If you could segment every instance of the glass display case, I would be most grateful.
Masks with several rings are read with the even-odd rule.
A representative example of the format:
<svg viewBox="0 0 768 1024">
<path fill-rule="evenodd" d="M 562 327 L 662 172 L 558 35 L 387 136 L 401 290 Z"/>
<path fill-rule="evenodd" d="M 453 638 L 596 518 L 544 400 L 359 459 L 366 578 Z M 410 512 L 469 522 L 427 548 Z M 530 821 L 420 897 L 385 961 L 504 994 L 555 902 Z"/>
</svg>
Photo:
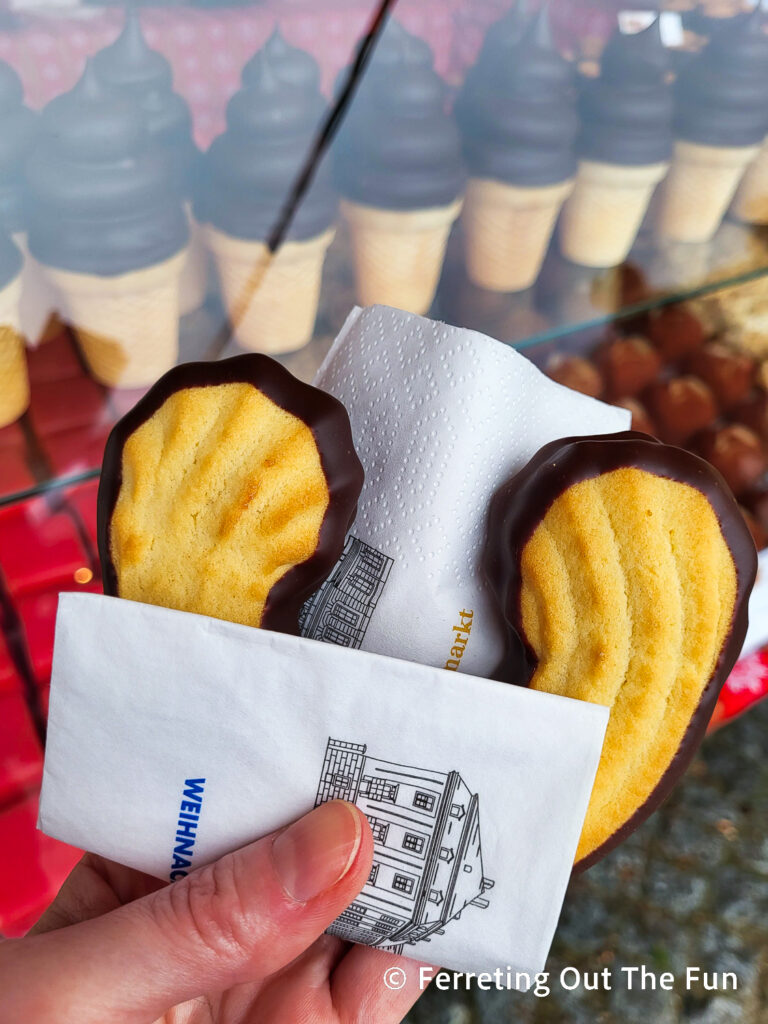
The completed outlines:
<svg viewBox="0 0 768 1024">
<path fill-rule="evenodd" d="M 354 304 L 383 303 L 480 331 L 520 349 L 558 382 L 631 409 L 635 427 L 697 451 L 719 468 L 741 502 L 759 549 L 768 546 L 768 110 L 768 19 L 748 4 L 670 0 L 659 10 L 627 11 L 611 0 L 519 0 L 398 0 L 269 0 L 234 6 L 213 3 L 122 6 L 63 0 L 48 5 L 11 0 L 0 10 L 0 850 L 34 867 L 27 888 L 0 898 L 0 934 L 20 933 L 48 901 L 76 853 L 34 833 L 58 592 L 101 589 L 95 497 L 103 449 L 111 427 L 175 363 L 261 350 L 309 382 Z M 718 709 L 722 721 L 765 694 L 768 659 L 757 651 L 740 663 Z"/>
</svg>

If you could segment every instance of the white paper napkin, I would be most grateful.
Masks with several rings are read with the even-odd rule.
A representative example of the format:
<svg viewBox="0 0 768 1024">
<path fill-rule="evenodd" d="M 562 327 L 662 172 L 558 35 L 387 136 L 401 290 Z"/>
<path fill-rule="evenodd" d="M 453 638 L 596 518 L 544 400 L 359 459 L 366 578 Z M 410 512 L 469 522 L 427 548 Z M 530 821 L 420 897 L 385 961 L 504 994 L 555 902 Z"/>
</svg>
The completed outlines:
<svg viewBox="0 0 768 1024">
<path fill-rule="evenodd" d="M 354 800 L 369 816 L 375 839 L 375 869 L 357 901 L 335 922 L 334 933 L 461 970 L 542 970 L 557 921 L 600 754 L 608 709 L 530 690 L 190 614 L 95 595 L 62 594 L 58 616 L 40 826 L 47 834 L 165 879 L 193 868 L 293 820 L 319 801 L 338 796 Z"/>
<path fill-rule="evenodd" d="M 367 475 L 357 513 L 343 557 L 325 585 L 303 609 L 302 634 L 313 638 L 483 676 L 494 674 L 504 647 L 504 629 L 480 571 L 489 499 L 497 488 L 522 467 L 545 443 L 565 436 L 607 433 L 630 428 L 630 413 L 578 394 L 549 380 L 529 360 L 506 345 L 482 335 L 384 306 L 353 310 L 317 375 L 314 383 L 343 401 L 350 415 L 354 441 Z"/>
</svg>

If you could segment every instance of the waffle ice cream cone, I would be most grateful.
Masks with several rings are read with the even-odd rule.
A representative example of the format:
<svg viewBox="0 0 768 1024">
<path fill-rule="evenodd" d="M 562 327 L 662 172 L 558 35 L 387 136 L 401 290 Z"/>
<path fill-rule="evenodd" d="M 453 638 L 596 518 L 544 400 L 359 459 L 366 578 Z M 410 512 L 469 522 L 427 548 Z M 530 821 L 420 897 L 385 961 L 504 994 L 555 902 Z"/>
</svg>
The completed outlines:
<svg viewBox="0 0 768 1024">
<path fill-rule="evenodd" d="M 46 268 L 49 277 L 62 296 L 64 316 L 76 333 L 84 356 L 92 375 L 106 386 L 127 388 L 147 386 L 175 365 L 178 356 L 179 282 L 186 255 L 186 248 L 169 259 L 149 267 L 110 277 Z"/>
<path fill-rule="evenodd" d="M 54 336 L 58 329 L 57 318 L 59 299 L 39 262 L 29 253 L 26 232 L 17 232 L 11 237 L 22 253 L 23 261 L 19 306 L 20 330 L 28 345 L 33 347 L 50 337 Z"/>
<path fill-rule="evenodd" d="M 185 316 L 202 306 L 207 295 L 208 275 L 208 255 L 205 243 L 204 229 L 199 225 L 193 215 L 190 203 L 186 203 L 185 208 L 189 226 L 189 240 L 187 254 L 182 270 L 179 288 L 179 316 Z"/>
<path fill-rule="evenodd" d="M 335 234 L 334 228 L 308 240 L 285 242 L 275 254 L 270 253 L 264 242 L 239 239 L 208 226 L 206 232 L 209 246 L 215 257 L 223 297 L 234 335 L 241 346 L 250 350 L 274 354 L 293 351 L 304 346 L 311 339 L 317 313 L 323 264 L 326 252 Z"/>
<path fill-rule="evenodd" d="M 19 418 L 26 410 L 29 404 L 30 391 L 25 351 L 19 323 L 19 305 L 22 286 L 20 274 L 0 290 L 0 427 L 6 426 Z"/>
<path fill-rule="evenodd" d="M 574 189 L 564 207 L 560 227 L 560 244 L 563 255 L 573 263 L 590 267 L 609 267 L 618 265 L 625 260 L 634 242 L 656 186 L 666 173 L 669 165 L 665 162 L 636 166 L 621 165 L 587 160 L 581 160 Z"/>
<path fill-rule="evenodd" d="M 714 235 L 733 197 L 746 168 L 759 151 L 757 146 L 721 147 L 681 141 L 677 141 L 671 169 L 661 192 L 656 230 L 663 240 L 686 242 L 706 242 Z"/>
<path fill-rule="evenodd" d="M 526 289 L 535 282 L 545 255 L 560 208 L 573 188 L 573 179 L 547 186 L 524 187 L 483 178 L 471 178 L 468 184 L 462 216 L 467 272 L 471 281 L 479 287 L 496 292 L 510 292 Z"/>
<path fill-rule="evenodd" d="M 740 183 L 733 201 L 731 212 L 734 216 L 745 223 L 756 224 L 768 224 L 768 139 L 767 137 L 753 161 L 749 165 Z"/>
<path fill-rule="evenodd" d="M 447 206 L 409 211 L 388 210 L 342 200 L 341 210 L 349 225 L 355 270 L 357 298 L 361 305 L 383 304 L 417 314 L 425 314 L 432 303 L 442 267 L 446 245 L 451 226 L 461 211 L 462 201 L 457 200 Z"/>
</svg>

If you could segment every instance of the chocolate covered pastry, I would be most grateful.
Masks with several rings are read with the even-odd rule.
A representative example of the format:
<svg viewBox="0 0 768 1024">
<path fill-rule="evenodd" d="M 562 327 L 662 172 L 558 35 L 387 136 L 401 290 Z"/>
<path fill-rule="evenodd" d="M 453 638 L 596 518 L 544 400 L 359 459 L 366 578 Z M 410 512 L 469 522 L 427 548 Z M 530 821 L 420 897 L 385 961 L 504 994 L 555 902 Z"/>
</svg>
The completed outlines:
<svg viewBox="0 0 768 1024">
<path fill-rule="evenodd" d="M 603 375 L 605 381 L 607 397 L 611 400 L 636 395 L 655 380 L 661 366 L 661 359 L 657 352 L 644 338 L 637 336 L 631 336 L 624 338 L 616 338 L 600 346 L 594 354 L 593 359 Z"/>
<path fill-rule="evenodd" d="M 341 554 L 345 535 L 354 518 L 364 473 L 354 450 L 347 411 L 334 397 L 301 382 L 267 356 L 251 354 L 215 363 L 187 363 L 167 373 L 114 429 L 106 447 L 98 500 L 99 546 L 106 594 L 295 634 L 301 604 L 323 581 Z"/>
<path fill-rule="evenodd" d="M 589 867 L 637 827 L 664 799 L 689 762 L 710 719 L 721 686 L 740 652 L 747 625 L 747 600 L 756 572 L 756 549 L 740 511 L 720 475 L 696 456 L 632 432 L 595 437 L 562 439 L 545 446 L 522 471 L 497 492 L 491 506 L 485 565 L 487 575 L 510 629 L 511 646 L 503 675 L 511 682 L 560 695 L 607 705 L 611 711 L 601 760 L 576 856 L 577 869 Z"/>
<path fill-rule="evenodd" d="M 751 390 L 755 375 L 755 361 L 749 354 L 740 352 L 713 340 L 686 359 L 685 367 L 687 371 L 703 380 L 711 388 L 720 407 L 726 411 L 745 399 Z"/>
<path fill-rule="evenodd" d="M 662 441 L 672 444 L 682 444 L 697 432 L 709 426 L 716 418 L 718 411 L 714 396 L 708 385 L 695 376 L 680 376 L 654 382 L 643 394 L 643 400 L 658 429 L 658 436 Z"/>
</svg>

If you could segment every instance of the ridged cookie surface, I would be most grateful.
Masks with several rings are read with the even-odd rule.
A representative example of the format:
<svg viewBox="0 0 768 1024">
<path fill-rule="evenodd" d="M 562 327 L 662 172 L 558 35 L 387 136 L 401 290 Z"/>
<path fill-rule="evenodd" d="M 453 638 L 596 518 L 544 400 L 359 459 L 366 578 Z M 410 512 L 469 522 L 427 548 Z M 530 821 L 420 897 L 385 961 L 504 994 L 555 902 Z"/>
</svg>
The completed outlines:
<svg viewBox="0 0 768 1024">
<path fill-rule="evenodd" d="M 710 717 L 721 684 L 739 653 L 746 627 L 746 600 L 755 575 L 756 554 L 743 519 L 722 480 L 701 459 L 637 434 L 627 433 L 587 439 L 571 439 L 550 444 L 494 498 L 487 555 L 487 572 L 517 638 L 511 679 L 548 692 L 603 704 L 611 709 L 603 750 L 576 857 L 579 866 L 591 864 L 645 818 L 663 798 L 690 759 Z"/>
<path fill-rule="evenodd" d="M 114 430 L 106 450 L 99 499 L 99 537 L 107 591 L 121 597 L 238 622 L 295 632 L 300 604 L 318 587 L 339 557 L 362 484 L 362 469 L 353 449 L 347 413 L 334 398 L 293 378 L 283 367 L 264 356 L 250 355 L 216 363 L 183 365 L 167 374 Z"/>
</svg>

